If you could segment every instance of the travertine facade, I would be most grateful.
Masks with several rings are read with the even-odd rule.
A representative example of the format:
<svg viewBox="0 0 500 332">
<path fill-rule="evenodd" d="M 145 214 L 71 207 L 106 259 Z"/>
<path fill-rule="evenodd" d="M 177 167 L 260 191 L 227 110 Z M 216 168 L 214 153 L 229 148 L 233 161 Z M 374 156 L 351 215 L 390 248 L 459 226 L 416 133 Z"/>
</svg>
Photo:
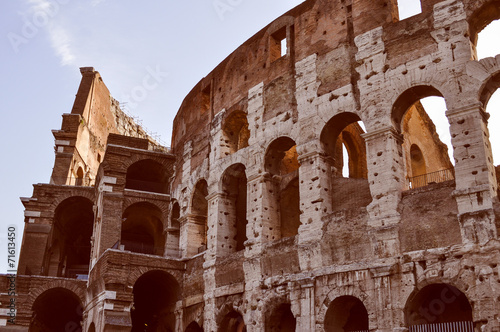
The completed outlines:
<svg viewBox="0 0 500 332">
<path fill-rule="evenodd" d="M 307 0 L 257 33 L 199 82 L 185 99 L 175 119 L 171 150 L 160 146 L 122 113 L 94 68 L 82 68 L 83 78 L 71 114 L 63 115 L 62 130 L 55 131 L 56 157 L 51 184 L 35 184 L 32 198 L 23 198 L 26 225 L 17 279 L 18 305 L 16 324 L 0 327 L 4 331 L 396 331 L 433 329 L 440 331 L 500 331 L 500 222 L 497 179 L 490 146 L 485 108 L 493 92 L 500 86 L 500 57 L 476 60 L 477 33 L 500 15 L 499 0 L 421 0 L 422 13 L 399 22 L 396 0 Z M 453 164 L 419 100 L 433 95 L 445 98 L 455 160 Z M 1 294 L 2 317 L 7 319 L 8 295 Z M 350 176 L 342 175 L 344 163 Z"/>
</svg>

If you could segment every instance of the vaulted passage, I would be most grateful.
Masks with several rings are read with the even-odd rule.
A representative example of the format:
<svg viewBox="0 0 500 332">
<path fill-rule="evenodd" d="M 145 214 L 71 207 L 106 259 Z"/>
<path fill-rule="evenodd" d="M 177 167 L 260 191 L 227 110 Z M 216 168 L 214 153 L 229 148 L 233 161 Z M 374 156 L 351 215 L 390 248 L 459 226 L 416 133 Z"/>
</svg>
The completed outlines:
<svg viewBox="0 0 500 332">
<path fill-rule="evenodd" d="M 94 215 L 93 212 L 93 203 L 85 197 L 71 197 L 60 203 L 55 212 L 54 223 L 51 245 L 46 255 L 46 267 L 47 275 L 54 276 L 72 278 L 84 278 L 88 273 L 90 259 L 91 239 Z"/>
<path fill-rule="evenodd" d="M 133 287 L 134 301 L 134 305 L 131 312 L 132 322 L 132 332 L 157 331 L 171 332 L 175 331 L 175 304 L 179 296 L 179 286 L 174 277 L 167 273 L 162 271 L 149 271 L 138 279 Z"/>
<path fill-rule="evenodd" d="M 204 180 L 200 180 L 196 184 L 192 198 L 191 207 L 191 215 L 189 219 L 189 238 L 196 251 L 195 253 L 203 252 L 207 247 L 207 234 L 208 226 L 207 222 L 208 208 L 208 203 L 206 198 L 208 194 L 208 183 Z"/>
<path fill-rule="evenodd" d="M 334 300 L 329 306 L 326 314 L 324 323 L 325 325 L 325 332 L 332 332 L 365 331 L 369 331 L 368 314 L 366 308 L 360 300 L 352 296 L 341 296 Z"/>
<path fill-rule="evenodd" d="M 167 174 L 164 172 L 161 164 L 153 160 L 146 159 L 137 162 L 130 166 L 127 171 L 125 188 L 142 191 L 158 193 L 168 193 L 168 187 Z"/>
<path fill-rule="evenodd" d="M 247 114 L 242 111 L 235 111 L 230 114 L 227 118 L 224 123 L 223 130 L 224 139 L 223 144 L 223 150 L 226 155 L 231 154 L 239 150 L 248 146 L 248 141 L 250 136 L 250 132 L 248 126 Z"/>
<path fill-rule="evenodd" d="M 247 330 L 242 315 L 235 311 L 231 312 L 225 316 L 220 326 L 218 331 L 221 332 L 246 332 Z"/>
<path fill-rule="evenodd" d="M 296 320 L 291 310 L 291 305 L 287 303 L 283 303 L 276 308 L 273 312 L 266 325 L 266 332 L 296 332 Z"/>
<path fill-rule="evenodd" d="M 53 288 L 42 293 L 35 301 L 32 309 L 34 313 L 29 329 L 30 332 L 49 332 L 68 331 L 81 332 L 82 328 L 80 324 L 82 317 L 83 309 L 79 298 L 72 292 L 63 288 Z"/>
<path fill-rule="evenodd" d="M 300 224 L 300 211 L 299 170 L 298 156 L 296 149 L 296 143 L 290 138 L 284 136 L 273 141 L 268 148 L 265 158 L 265 166 L 266 170 L 272 177 L 269 190 L 270 194 L 271 204 L 276 206 L 276 212 L 277 216 L 273 217 L 280 221 L 276 226 L 279 230 L 279 234 L 280 238 L 285 238 L 297 235 Z M 280 239 L 275 236 L 274 240 Z"/>
<path fill-rule="evenodd" d="M 124 211 L 121 236 L 121 244 L 125 246 L 125 250 L 139 253 L 159 255 L 163 255 L 165 242 L 164 240 L 162 222 L 162 214 L 158 207 L 150 203 L 143 202 L 131 205 Z"/>
<path fill-rule="evenodd" d="M 233 251 L 239 251 L 244 249 L 244 243 L 247 239 L 246 233 L 247 219 L 247 181 L 244 164 L 235 164 L 227 169 L 222 176 L 222 189 L 227 201 L 226 221 L 227 225 L 224 229 L 228 240 L 226 245 Z"/>
<path fill-rule="evenodd" d="M 186 329 L 185 332 L 203 332 L 203 328 L 201 328 L 197 322 L 191 322 Z"/>
<path fill-rule="evenodd" d="M 405 313 L 408 326 L 411 331 L 418 331 L 421 326 L 431 324 L 433 329 L 442 330 L 446 328 L 450 331 L 473 331 L 472 318 L 472 308 L 466 296 L 459 290 L 453 286 L 446 284 L 433 284 L 425 287 L 411 296 L 408 300 Z"/>
</svg>

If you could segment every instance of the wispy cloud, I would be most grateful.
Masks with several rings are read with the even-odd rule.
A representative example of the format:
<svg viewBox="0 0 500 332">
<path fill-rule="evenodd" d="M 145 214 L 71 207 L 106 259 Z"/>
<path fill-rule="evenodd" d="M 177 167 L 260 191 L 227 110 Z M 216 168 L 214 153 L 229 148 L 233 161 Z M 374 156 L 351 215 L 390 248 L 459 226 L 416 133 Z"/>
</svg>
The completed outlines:
<svg viewBox="0 0 500 332">
<path fill-rule="evenodd" d="M 63 1 L 59 0 L 27 0 L 34 19 L 34 20 L 38 18 L 42 23 L 43 27 L 48 34 L 51 45 L 55 53 L 61 60 L 61 65 L 65 66 L 68 65 L 74 65 L 76 58 L 72 48 L 73 42 L 69 32 L 60 22 L 57 18 L 63 5 L 67 3 L 67 0 Z M 93 0 L 93 2 L 98 2 L 104 0 Z"/>
<path fill-rule="evenodd" d="M 91 5 L 95 7 L 96 6 L 105 1 L 107 0 L 92 0 Z"/>
</svg>

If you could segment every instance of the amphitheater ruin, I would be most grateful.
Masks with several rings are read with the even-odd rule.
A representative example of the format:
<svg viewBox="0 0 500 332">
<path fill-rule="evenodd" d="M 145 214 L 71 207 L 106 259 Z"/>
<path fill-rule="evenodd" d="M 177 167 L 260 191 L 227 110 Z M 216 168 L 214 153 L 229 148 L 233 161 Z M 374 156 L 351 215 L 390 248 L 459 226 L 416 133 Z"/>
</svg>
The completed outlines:
<svg viewBox="0 0 500 332">
<path fill-rule="evenodd" d="M 227 57 L 186 96 L 174 120 L 171 149 L 160 145 L 119 108 L 96 69 L 81 67 L 82 78 L 71 113 L 63 114 L 61 130 L 54 130 L 55 161 L 50 183 L 36 183 L 31 197 L 23 198 L 25 226 L 16 284 L 18 294 L 15 325 L 8 323 L 9 295 L 0 293 L 0 331 L 125 331 L 216 332 L 269 331 L 500 332 L 500 216 L 498 182 L 489 139 L 487 103 L 500 84 L 500 56 L 478 60 L 476 53 L 478 33 L 500 15 L 500 0 L 421 0 L 422 13 L 399 21 L 397 0 L 307 0 L 266 26 Z M 445 99 L 454 155 L 451 160 L 420 100 L 434 95 Z M 7 286 L 9 277 L 1 275 L 0 280 Z"/>
</svg>

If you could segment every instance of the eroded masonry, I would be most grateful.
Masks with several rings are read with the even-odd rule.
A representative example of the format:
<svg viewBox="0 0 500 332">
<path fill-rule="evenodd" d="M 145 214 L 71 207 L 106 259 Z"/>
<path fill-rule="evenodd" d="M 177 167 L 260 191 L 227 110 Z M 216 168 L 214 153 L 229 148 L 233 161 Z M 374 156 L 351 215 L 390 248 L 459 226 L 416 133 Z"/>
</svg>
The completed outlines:
<svg viewBox="0 0 500 332">
<path fill-rule="evenodd" d="M 119 109 L 96 70 L 81 67 L 82 79 L 72 111 L 63 115 L 62 128 L 55 131 L 55 164 L 49 184 L 36 184 L 31 198 L 21 198 L 25 208 L 25 228 L 17 279 L 18 305 L 16 324 L 0 327 L 5 331 L 350 331 L 500 331 L 500 216 L 497 173 L 493 161 L 485 109 L 492 94 L 500 87 L 500 55 L 478 61 L 475 50 L 479 31 L 500 16 L 499 0 L 421 0 L 422 13 L 399 21 L 397 0 L 307 0 L 260 31 L 225 59 L 187 95 L 175 119 L 171 149 L 159 145 Z M 430 96 L 444 97 L 453 147 L 453 162 L 420 100 Z M 2 292 L 0 319 L 6 325 L 8 297 Z"/>
</svg>

